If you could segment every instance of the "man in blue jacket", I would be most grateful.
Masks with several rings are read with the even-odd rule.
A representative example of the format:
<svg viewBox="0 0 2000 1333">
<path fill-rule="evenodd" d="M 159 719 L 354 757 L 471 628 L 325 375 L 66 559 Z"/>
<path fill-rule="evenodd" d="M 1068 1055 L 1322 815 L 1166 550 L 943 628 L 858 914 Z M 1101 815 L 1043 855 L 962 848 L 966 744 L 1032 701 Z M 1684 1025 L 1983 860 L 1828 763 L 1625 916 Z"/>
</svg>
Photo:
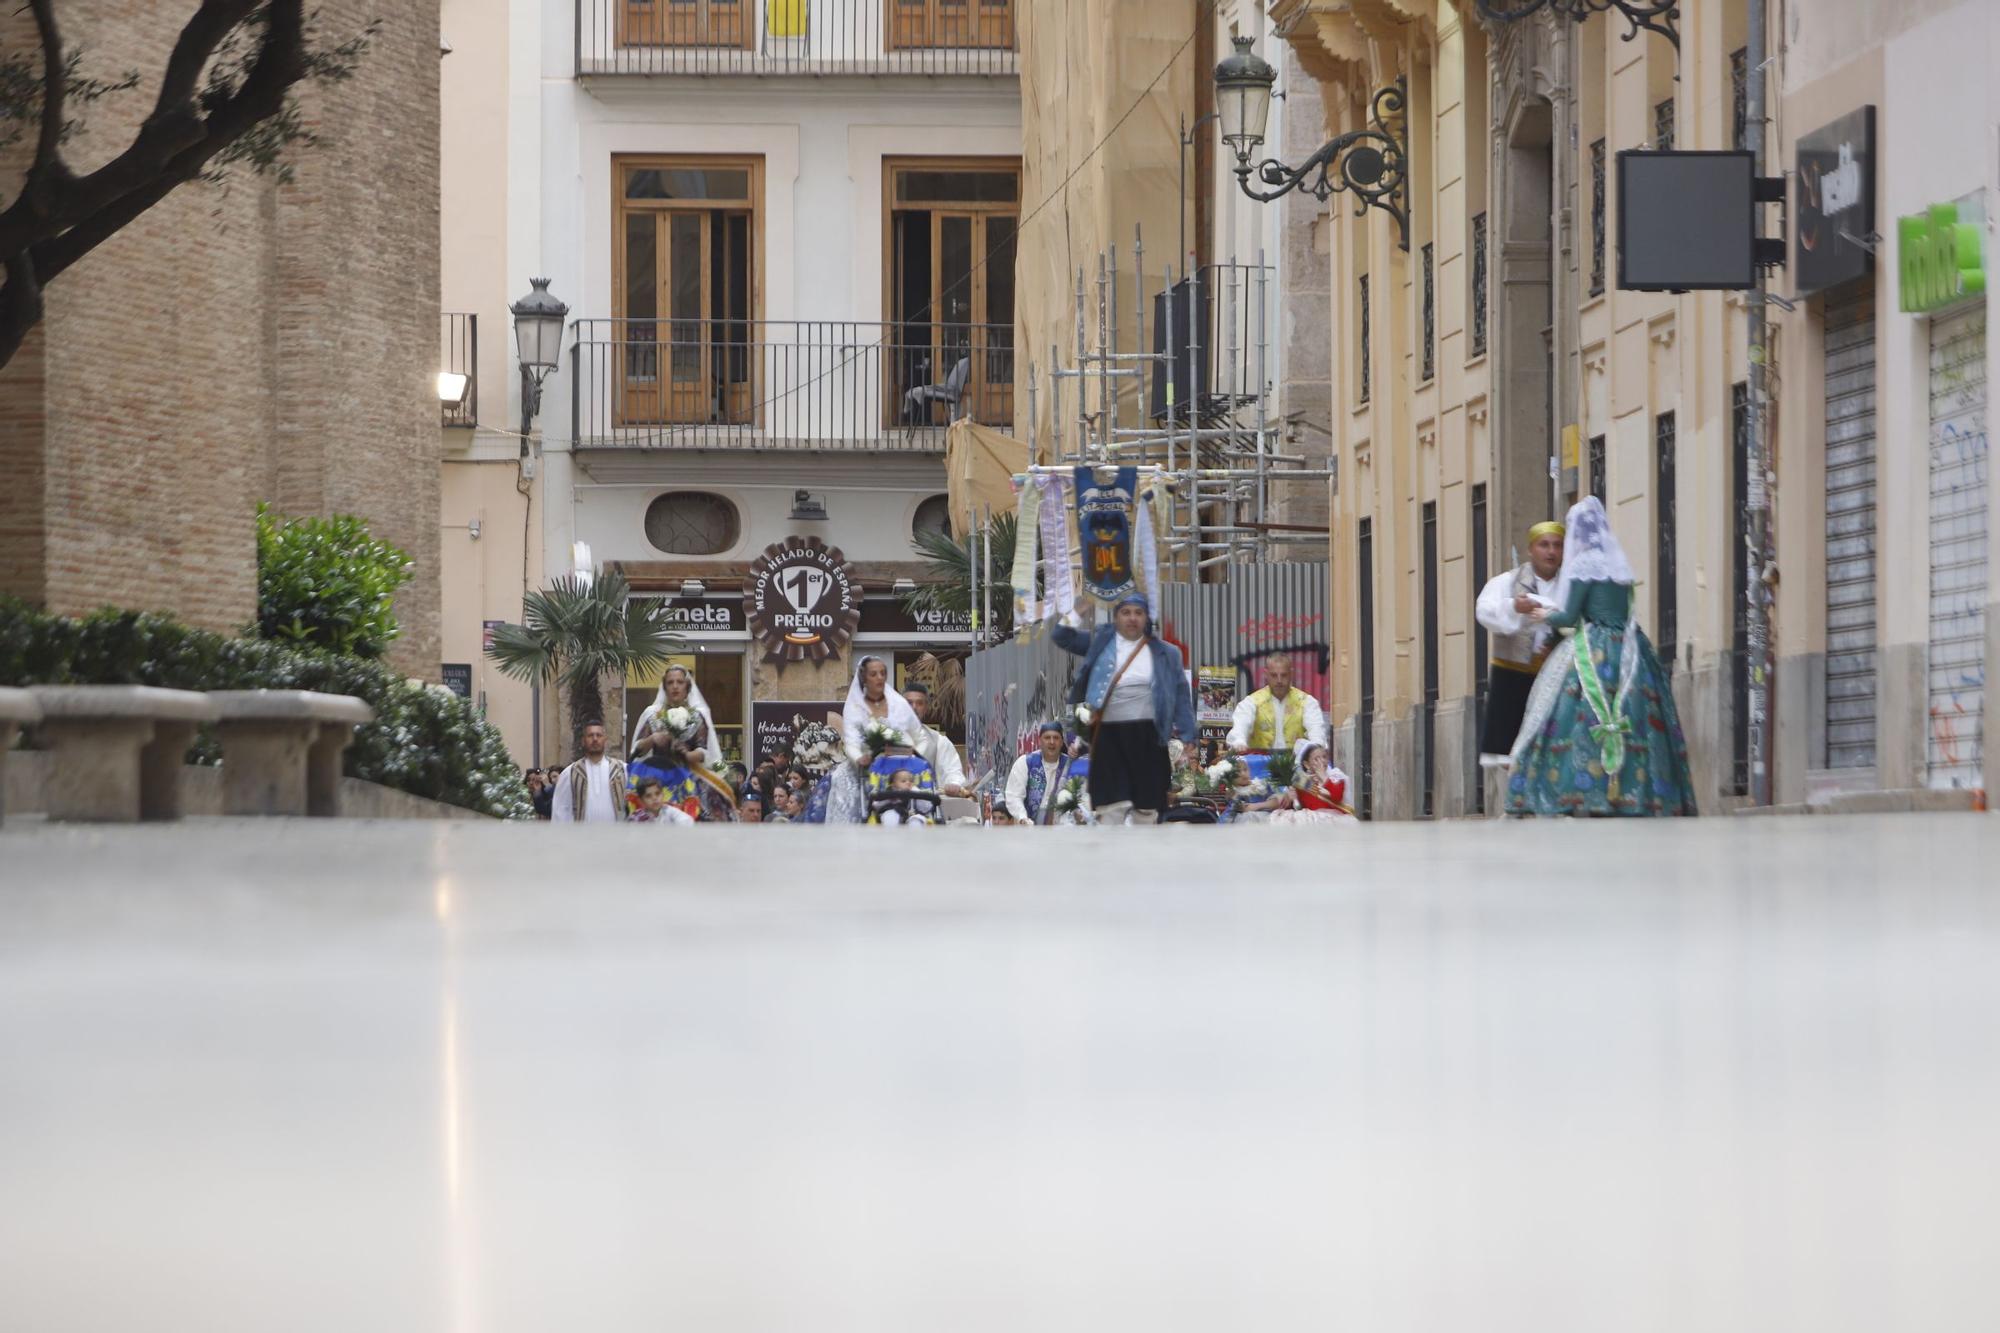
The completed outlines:
<svg viewBox="0 0 2000 1333">
<path fill-rule="evenodd" d="M 1191 742 L 1197 737 L 1191 691 L 1179 650 L 1154 636 L 1145 599 L 1135 595 L 1118 602 L 1111 621 L 1090 633 L 1058 624 L 1052 635 L 1058 646 L 1085 659 L 1069 697 L 1083 733 L 1096 729 L 1088 780 L 1091 799 L 1101 824 L 1154 823 L 1166 805 L 1171 778 L 1169 741 Z"/>
</svg>

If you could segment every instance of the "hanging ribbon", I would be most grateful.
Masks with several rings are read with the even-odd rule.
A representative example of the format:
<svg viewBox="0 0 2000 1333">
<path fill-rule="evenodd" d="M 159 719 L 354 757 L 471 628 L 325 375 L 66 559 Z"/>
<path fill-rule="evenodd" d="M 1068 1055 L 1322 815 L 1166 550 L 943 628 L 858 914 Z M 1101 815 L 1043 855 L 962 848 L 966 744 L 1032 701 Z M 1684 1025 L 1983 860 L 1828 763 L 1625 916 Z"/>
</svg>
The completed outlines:
<svg viewBox="0 0 2000 1333">
<path fill-rule="evenodd" d="M 1598 745 L 1604 770 L 1611 783 L 1610 793 L 1615 798 L 1625 756 L 1626 738 L 1633 729 L 1624 712 L 1631 676 L 1623 672 L 1616 702 L 1608 698 L 1596 666 L 1588 625 L 1579 623 L 1576 636 L 1581 646 L 1576 655 L 1576 668 L 1582 693 L 1597 721 L 1590 729 L 1593 739 Z M 1624 650 L 1630 651 L 1631 645 L 1625 642 L 1629 635 L 1616 640 Z"/>
<path fill-rule="evenodd" d="M 1026 626 L 1042 619 L 1040 603 L 1036 593 L 1037 537 L 1040 530 L 1040 511 L 1043 490 L 1036 484 L 1037 478 L 1030 474 L 1020 488 L 1014 561 L 1009 576 L 1015 595 L 1015 625 Z"/>
<path fill-rule="evenodd" d="M 1040 512 L 1044 602 L 1042 609 L 1043 617 L 1073 617 L 1077 606 L 1068 525 L 1069 506 L 1068 477 L 1058 474 L 1040 474 L 1034 479 L 1048 492 L 1040 502 Z"/>
</svg>

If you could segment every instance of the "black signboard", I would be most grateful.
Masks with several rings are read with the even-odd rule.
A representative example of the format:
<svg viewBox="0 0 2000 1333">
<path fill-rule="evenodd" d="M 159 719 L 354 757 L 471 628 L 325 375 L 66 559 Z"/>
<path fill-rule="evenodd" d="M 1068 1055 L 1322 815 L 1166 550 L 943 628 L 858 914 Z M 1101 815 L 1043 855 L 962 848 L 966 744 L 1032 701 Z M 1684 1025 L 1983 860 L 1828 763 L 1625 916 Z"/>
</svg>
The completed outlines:
<svg viewBox="0 0 2000 1333">
<path fill-rule="evenodd" d="M 1798 296 L 1807 296 L 1866 275 L 1872 267 L 1872 254 L 1863 242 L 1874 232 L 1875 108 L 1871 105 L 1859 108 L 1800 138 L 1796 148 L 1797 186 L 1793 276 Z"/>
<path fill-rule="evenodd" d="M 1756 262 L 1753 158 L 1747 151 L 1652 151 L 1624 150 L 1617 154 L 1618 238 L 1618 286 L 1621 290 L 1670 291 L 1714 289 L 1745 290 L 1755 286 Z"/>
<path fill-rule="evenodd" d="M 747 763 L 753 768 L 766 759 L 777 745 L 783 744 L 795 750 L 799 727 L 811 723 L 826 723 L 829 713 L 839 716 L 844 701 L 759 701 L 752 704 L 752 737 L 749 749 L 753 752 Z M 832 730 L 837 734 L 839 729 L 836 723 Z"/>
<path fill-rule="evenodd" d="M 940 611 L 912 612 L 906 608 L 901 595 L 891 596 L 870 596 L 863 600 L 858 628 L 861 633 L 969 637 L 972 628 L 969 616 Z"/>
<path fill-rule="evenodd" d="M 666 597 L 637 597 L 633 601 L 646 605 L 648 618 L 680 635 L 694 635 L 741 632 L 745 629 L 744 604 L 739 596 Z"/>
<path fill-rule="evenodd" d="M 442 663 L 441 668 L 441 683 L 460 697 L 469 699 L 472 694 L 472 665 L 467 663 Z"/>
</svg>

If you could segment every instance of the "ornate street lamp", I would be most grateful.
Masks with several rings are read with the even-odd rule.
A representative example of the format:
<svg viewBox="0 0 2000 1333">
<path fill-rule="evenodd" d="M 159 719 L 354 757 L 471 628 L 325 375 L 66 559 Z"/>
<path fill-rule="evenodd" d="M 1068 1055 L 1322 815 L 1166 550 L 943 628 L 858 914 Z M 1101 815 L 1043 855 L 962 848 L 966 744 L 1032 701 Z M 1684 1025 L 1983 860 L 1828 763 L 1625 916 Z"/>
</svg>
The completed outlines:
<svg viewBox="0 0 2000 1333">
<path fill-rule="evenodd" d="M 531 292 L 510 307 L 516 333 L 518 357 L 522 378 L 523 436 L 539 409 L 542 382 L 559 364 L 568 306 L 548 292 L 549 278 L 532 278 Z"/>
<path fill-rule="evenodd" d="M 1405 84 L 1401 78 L 1374 93 L 1370 106 L 1371 127 L 1332 138 L 1295 169 L 1274 158 L 1252 165 L 1251 158 L 1263 143 L 1276 71 L 1253 51 L 1250 38 L 1234 37 L 1235 51 L 1217 65 L 1215 72 L 1216 106 L 1222 139 L 1236 155 L 1239 186 L 1251 198 L 1266 203 L 1302 187 L 1324 203 L 1336 192 L 1349 192 L 1358 199 L 1357 215 L 1374 206 L 1397 220 L 1401 249 L 1409 250 L 1409 214 L 1407 198 L 1407 150 L 1392 121 L 1406 110 Z M 1251 179 L 1254 170 L 1257 181 L 1269 189 L 1254 188 Z"/>
<path fill-rule="evenodd" d="M 1524 19 L 1545 8 L 1581 23 L 1593 14 L 1617 10 L 1632 26 L 1622 39 L 1631 42 L 1642 30 L 1650 30 L 1667 38 L 1678 52 L 1678 0 L 1478 0 L 1479 10 L 1485 18 L 1497 22 L 1510 23 Z"/>
</svg>

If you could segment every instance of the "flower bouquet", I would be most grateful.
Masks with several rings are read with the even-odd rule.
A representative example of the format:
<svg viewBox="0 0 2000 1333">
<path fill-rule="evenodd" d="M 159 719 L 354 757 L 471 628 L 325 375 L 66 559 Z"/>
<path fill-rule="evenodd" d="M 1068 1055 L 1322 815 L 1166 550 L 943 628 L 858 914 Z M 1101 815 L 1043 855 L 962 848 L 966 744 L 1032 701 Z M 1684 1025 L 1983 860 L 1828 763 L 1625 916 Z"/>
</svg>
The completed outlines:
<svg viewBox="0 0 2000 1333">
<path fill-rule="evenodd" d="M 1295 779 L 1297 768 L 1295 757 L 1291 751 L 1279 750 L 1271 753 L 1268 766 L 1269 782 L 1272 787 L 1283 788 L 1291 786 Z"/>
<path fill-rule="evenodd" d="M 1078 732 L 1087 732 L 1094 720 L 1094 714 L 1088 706 L 1083 704 L 1079 704 L 1075 707 L 1074 715 Z"/>
<path fill-rule="evenodd" d="M 1081 808 L 1085 780 L 1081 777 L 1072 777 L 1066 781 L 1056 794 L 1054 808 L 1058 815 L 1067 816 L 1074 816 Z"/>
<path fill-rule="evenodd" d="M 872 759 L 893 748 L 912 749 L 912 743 L 908 735 L 901 730 L 883 721 L 870 722 L 863 734 L 863 743 L 869 751 Z"/>
<path fill-rule="evenodd" d="M 669 756 L 676 762 L 684 762 L 686 750 L 701 747 L 705 739 L 705 719 L 695 708 L 677 704 L 653 716 L 651 726 L 656 742 L 664 738 L 664 748 L 656 743 L 655 750 L 663 759 Z"/>
</svg>

